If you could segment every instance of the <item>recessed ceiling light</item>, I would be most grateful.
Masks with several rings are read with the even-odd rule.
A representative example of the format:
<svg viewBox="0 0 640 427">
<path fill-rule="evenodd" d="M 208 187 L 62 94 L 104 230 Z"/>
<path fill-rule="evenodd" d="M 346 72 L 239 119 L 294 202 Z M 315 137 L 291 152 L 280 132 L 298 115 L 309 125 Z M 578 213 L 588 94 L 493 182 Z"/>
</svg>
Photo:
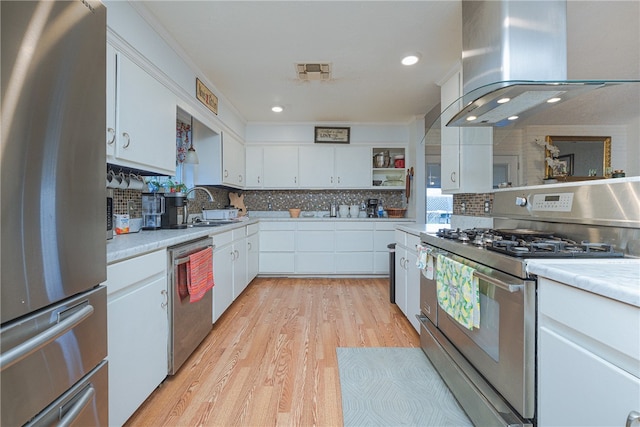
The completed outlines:
<svg viewBox="0 0 640 427">
<path fill-rule="evenodd" d="M 274 106 L 271 109 L 273 112 L 278 113 L 282 112 L 284 109 L 282 106 L 276 106 L 278 105 Z"/>
<path fill-rule="evenodd" d="M 516 120 L 520 117 L 516 115 L 508 117 L 508 120 L 512 121 L 515 120 Z"/>
<path fill-rule="evenodd" d="M 408 66 L 416 64 L 419 60 L 420 58 L 418 54 L 413 54 L 406 56 L 402 59 L 401 63 L 406 66 Z"/>
<path fill-rule="evenodd" d="M 562 99 L 558 97 L 553 97 L 555 98 L 551 98 L 547 100 L 547 103 L 555 103 L 560 101 Z"/>
<path fill-rule="evenodd" d="M 502 98 L 497 101 L 498 104 L 503 104 L 509 102 L 511 99 L 507 97 L 503 98 Z"/>
<path fill-rule="evenodd" d="M 465 119 L 468 121 L 472 121 L 477 119 L 477 117 L 475 116 L 469 116 Z"/>
</svg>

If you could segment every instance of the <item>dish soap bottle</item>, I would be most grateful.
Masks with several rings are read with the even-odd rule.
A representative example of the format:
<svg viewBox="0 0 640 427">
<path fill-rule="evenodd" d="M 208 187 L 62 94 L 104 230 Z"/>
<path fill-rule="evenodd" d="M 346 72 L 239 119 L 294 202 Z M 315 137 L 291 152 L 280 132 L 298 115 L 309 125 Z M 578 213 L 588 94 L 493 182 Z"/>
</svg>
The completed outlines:
<svg viewBox="0 0 640 427">
<path fill-rule="evenodd" d="M 378 203 L 377 208 L 377 214 L 379 218 L 383 218 L 384 214 L 384 210 L 383 208 L 382 201 L 381 199 Z"/>
</svg>

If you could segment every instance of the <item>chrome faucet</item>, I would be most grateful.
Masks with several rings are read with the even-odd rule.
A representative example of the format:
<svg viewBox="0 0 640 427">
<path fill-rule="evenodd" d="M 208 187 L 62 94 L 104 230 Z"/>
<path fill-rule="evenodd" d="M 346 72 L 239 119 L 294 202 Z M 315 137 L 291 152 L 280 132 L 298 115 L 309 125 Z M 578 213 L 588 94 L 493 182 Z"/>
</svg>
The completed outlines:
<svg viewBox="0 0 640 427">
<path fill-rule="evenodd" d="M 207 188 L 198 186 L 196 186 L 186 191 L 185 196 L 186 198 L 192 192 L 196 190 L 201 190 L 205 192 L 208 196 L 210 201 L 213 202 L 214 200 L 214 198 L 212 194 Z"/>
</svg>

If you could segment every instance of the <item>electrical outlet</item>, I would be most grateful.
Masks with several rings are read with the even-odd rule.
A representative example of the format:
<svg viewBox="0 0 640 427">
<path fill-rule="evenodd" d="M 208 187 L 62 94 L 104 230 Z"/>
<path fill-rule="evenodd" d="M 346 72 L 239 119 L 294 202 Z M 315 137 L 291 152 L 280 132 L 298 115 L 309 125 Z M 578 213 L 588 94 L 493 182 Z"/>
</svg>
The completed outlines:
<svg viewBox="0 0 640 427">
<path fill-rule="evenodd" d="M 488 200 L 487 199 L 484 203 L 484 211 L 485 213 L 489 213 L 490 211 L 490 201 Z"/>
<path fill-rule="evenodd" d="M 127 213 L 128 213 L 130 218 L 135 218 L 136 208 L 136 202 L 132 200 L 129 200 L 127 203 Z"/>
<path fill-rule="evenodd" d="M 462 214 L 466 213 L 466 202 L 462 202 L 460 208 L 461 208 L 461 212 Z"/>
</svg>

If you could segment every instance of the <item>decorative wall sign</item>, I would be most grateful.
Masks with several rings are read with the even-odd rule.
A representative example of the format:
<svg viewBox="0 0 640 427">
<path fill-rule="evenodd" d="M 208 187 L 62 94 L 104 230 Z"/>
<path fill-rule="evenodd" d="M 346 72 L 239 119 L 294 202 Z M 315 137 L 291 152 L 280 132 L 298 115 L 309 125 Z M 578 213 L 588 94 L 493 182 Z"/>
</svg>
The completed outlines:
<svg viewBox="0 0 640 427">
<path fill-rule="evenodd" d="M 350 141 L 350 127 L 315 127 L 315 132 L 314 143 L 344 143 L 348 144 Z"/>
<path fill-rule="evenodd" d="M 196 93 L 197 99 L 210 109 L 214 114 L 218 115 L 218 98 L 196 77 Z"/>
</svg>

